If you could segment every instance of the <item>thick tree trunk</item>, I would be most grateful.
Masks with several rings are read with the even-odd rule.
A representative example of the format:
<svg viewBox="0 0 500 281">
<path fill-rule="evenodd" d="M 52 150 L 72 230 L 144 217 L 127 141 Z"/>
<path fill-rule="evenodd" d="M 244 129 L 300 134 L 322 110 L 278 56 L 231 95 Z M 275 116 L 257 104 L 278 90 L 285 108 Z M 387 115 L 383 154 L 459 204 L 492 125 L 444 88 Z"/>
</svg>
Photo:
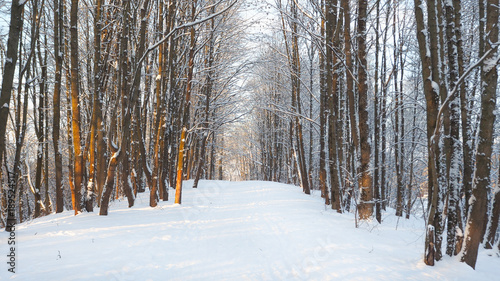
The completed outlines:
<svg viewBox="0 0 500 281">
<path fill-rule="evenodd" d="M 486 222 L 487 200 L 487 193 L 489 192 L 491 181 L 491 161 L 496 104 L 496 92 L 498 76 L 497 69 L 497 46 L 491 46 L 489 42 L 498 42 L 498 38 L 499 0 L 488 0 L 486 8 L 486 36 L 485 52 L 493 48 L 495 48 L 484 61 L 482 66 L 481 81 L 482 85 L 481 94 L 481 117 L 479 127 L 479 139 L 477 147 L 476 162 L 476 170 L 473 184 L 471 204 L 465 230 L 465 240 L 461 260 L 475 269 L 479 245 L 482 239 Z"/>
</svg>

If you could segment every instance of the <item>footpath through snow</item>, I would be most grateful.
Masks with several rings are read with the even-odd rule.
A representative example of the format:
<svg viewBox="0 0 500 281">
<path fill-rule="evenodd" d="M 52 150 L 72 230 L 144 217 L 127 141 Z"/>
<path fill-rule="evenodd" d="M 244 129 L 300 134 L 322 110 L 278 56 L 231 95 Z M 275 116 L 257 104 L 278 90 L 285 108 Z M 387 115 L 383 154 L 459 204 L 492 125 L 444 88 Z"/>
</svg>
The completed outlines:
<svg viewBox="0 0 500 281">
<path fill-rule="evenodd" d="M 325 207 L 317 194 L 312 196 L 304 195 L 298 187 L 268 182 L 241 182 L 201 181 L 198 189 L 191 189 L 192 181 L 184 183 L 183 205 L 175 205 L 171 202 L 161 202 L 155 209 L 148 206 L 149 194 L 140 194 L 133 209 L 126 208 L 126 201 L 111 203 L 109 217 L 99 217 L 98 212 L 75 215 L 69 211 L 16 226 L 16 274 L 9 273 L 6 262 L 1 263 L 0 280 L 204 280 L 439 280 L 500 280 L 500 261 L 496 253 L 481 250 L 476 271 L 452 258 L 446 257 L 434 267 L 425 266 L 422 261 L 423 243 L 423 221 L 419 219 L 397 220 L 392 213 L 385 215 L 383 224 L 365 223 L 356 230 L 353 214 L 338 214 Z M 8 233 L 1 232 L 0 252 L 6 261 Z"/>
</svg>

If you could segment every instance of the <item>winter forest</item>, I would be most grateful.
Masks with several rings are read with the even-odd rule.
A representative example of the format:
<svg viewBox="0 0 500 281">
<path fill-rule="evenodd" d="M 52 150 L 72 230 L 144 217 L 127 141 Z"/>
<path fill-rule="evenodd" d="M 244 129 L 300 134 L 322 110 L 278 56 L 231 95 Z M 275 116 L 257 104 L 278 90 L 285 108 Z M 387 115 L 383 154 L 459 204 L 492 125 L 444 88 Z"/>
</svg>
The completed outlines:
<svg viewBox="0 0 500 281">
<path fill-rule="evenodd" d="M 209 182 L 238 181 L 276 182 L 300 187 L 302 199 L 318 195 L 317 205 L 334 214 L 352 214 L 351 228 L 382 225 L 393 217 L 400 223 L 415 218 L 422 220 L 419 262 L 437 267 L 443 259 L 453 256 L 455 265 L 478 266 L 478 253 L 488 248 L 498 263 L 500 200 L 500 141 L 497 100 L 499 48 L 499 0 L 85 0 L 0 0 L 0 183 L 0 227 L 5 229 L 2 239 L 21 226 L 65 212 L 78 217 L 88 213 L 111 218 L 117 202 L 124 201 L 131 212 L 139 198 L 151 209 L 162 208 L 164 200 L 183 207 L 183 196 Z"/>
</svg>

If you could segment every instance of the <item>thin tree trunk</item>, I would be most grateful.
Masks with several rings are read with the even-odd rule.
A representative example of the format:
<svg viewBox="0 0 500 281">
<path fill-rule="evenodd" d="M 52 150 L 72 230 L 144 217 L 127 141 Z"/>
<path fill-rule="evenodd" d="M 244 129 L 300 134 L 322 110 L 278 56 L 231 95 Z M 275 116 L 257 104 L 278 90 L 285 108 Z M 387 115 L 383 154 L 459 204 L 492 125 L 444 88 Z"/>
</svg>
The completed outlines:
<svg viewBox="0 0 500 281">
<path fill-rule="evenodd" d="M 36 32 L 37 51 L 40 65 L 42 72 L 41 79 L 39 84 L 38 105 L 38 123 L 35 127 L 38 142 L 37 159 L 34 194 L 35 204 L 35 208 L 33 216 L 35 218 L 40 217 L 43 206 L 41 195 L 42 179 L 44 150 L 45 134 L 44 122 L 45 118 L 44 110 L 45 90 L 45 79 L 47 79 L 47 67 L 42 58 L 40 43 L 39 32 Z M 40 6 L 38 0 L 34 0 L 33 3 L 33 18 L 35 19 L 39 18 L 39 13 L 38 9 L 43 10 L 43 1 Z M 36 108 L 36 99 L 33 99 L 33 107 Z M 34 59 L 35 68 L 36 66 L 36 59 Z M 40 28 L 39 23 L 37 23 L 38 29 Z"/>
<path fill-rule="evenodd" d="M 485 237 L 484 246 L 487 249 L 492 249 L 495 243 L 495 237 L 497 232 L 500 216 L 500 188 L 498 187 L 497 187 L 494 194 L 493 201 L 493 206 L 490 219 L 489 221 L 489 225 L 487 229 L 487 232 Z M 500 177 L 499 179 L 499 184 L 500 182 Z"/>
<path fill-rule="evenodd" d="M 420 0 L 415 0 L 415 15 L 417 27 L 417 37 L 419 48 L 420 59 L 422 63 L 422 76 L 424 83 L 424 92 L 427 104 L 427 131 L 428 153 L 428 163 L 429 167 L 434 166 L 433 149 L 433 144 L 431 138 L 435 130 L 437 118 L 437 110 L 439 99 L 439 94 L 433 86 L 434 82 L 432 76 L 431 54 L 427 51 L 431 49 L 430 48 L 424 21 L 424 12 L 422 8 L 423 2 Z M 440 243 L 436 246 L 435 239 L 434 220 L 435 208 L 430 208 L 435 199 L 433 193 L 439 189 L 436 185 L 437 180 L 434 173 L 428 173 L 428 187 L 429 205 L 430 210 L 425 245 L 425 255 L 424 260 L 427 265 L 434 265 L 434 261 L 440 259 Z M 435 32 L 431 34 L 436 35 Z"/>
<path fill-rule="evenodd" d="M 379 158 L 380 150 L 380 115 L 379 110 L 380 104 L 379 89 L 379 62 L 380 44 L 379 40 L 380 16 L 380 1 L 376 1 L 376 15 L 375 38 L 375 57 L 374 92 L 374 120 L 375 124 L 374 129 L 374 165 L 373 184 L 375 207 L 375 215 L 376 219 L 380 224 L 382 220 L 381 215 L 381 201 L 379 181 L 380 167 L 380 162 Z"/>
<path fill-rule="evenodd" d="M 78 0 L 71 0 L 70 27 L 70 31 L 71 37 L 70 41 L 71 59 L 71 96 L 72 118 L 73 146 L 75 159 L 74 164 L 74 187 L 72 190 L 72 196 L 73 208 L 75 212 L 75 215 L 82 211 L 82 195 L 83 173 L 85 164 L 81 145 L 80 112 L 79 75 L 78 44 Z"/>
<path fill-rule="evenodd" d="M 460 98 L 461 114 L 463 158 L 463 169 L 462 192 L 465 196 L 463 212 L 466 216 L 468 212 L 469 200 L 471 195 L 474 166 L 473 157 L 473 148 L 475 147 L 473 143 L 470 108 L 468 106 L 470 102 L 468 96 L 467 98 L 466 84 L 462 83 L 460 86 Z M 453 1 L 456 15 L 455 20 L 456 24 L 455 25 L 458 48 L 458 58 L 459 76 L 462 76 L 464 69 L 464 64 L 463 60 L 464 58 L 461 31 L 461 1 Z M 479 0 L 479 9 L 484 8 L 484 0 Z M 483 21 L 480 21 L 480 26 L 483 25 Z"/>
<path fill-rule="evenodd" d="M 368 219 L 372 217 L 373 213 L 373 201 L 372 178 L 370 170 L 371 147 L 369 140 L 370 132 L 369 125 L 368 110 L 367 112 L 368 104 L 367 64 L 366 45 L 366 35 L 367 7 L 368 5 L 367 0 L 359 0 L 358 5 L 358 29 L 357 33 L 358 39 L 358 58 L 359 60 L 358 71 L 359 114 L 359 129 L 361 161 L 360 166 L 361 177 L 359 183 L 361 191 L 360 198 L 360 202 L 358 207 L 360 219 Z"/>
<path fill-rule="evenodd" d="M 59 144 L 60 142 L 61 106 L 60 108 L 61 101 L 62 71 L 64 50 L 63 49 L 64 45 L 63 40 L 64 36 L 63 19 L 63 8 L 65 0 L 55 0 L 54 5 L 54 35 L 55 63 L 55 80 L 53 98 L 53 131 L 52 129 L 53 138 L 55 169 L 56 208 L 56 213 L 61 213 L 64 209 L 64 202 L 62 180 L 62 156 Z"/>
<path fill-rule="evenodd" d="M 326 67 L 329 64 L 326 61 L 325 56 L 321 50 L 328 50 L 327 44 L 322 40 L 319 55 L 320 81 L 320 137 L 319 144 L 320 142 L 319 176 L 319 183 L 322 196 L 325 200 L 325 204 L 328 205 L 330 204 L 326 181 L 326 170 L 325 165 L 326 156 L 325 145 L 326 125 L 327 115 L 325 111 L 326 110 L 327 82 L 326 74 L 328 70 Z M 325 36 L 325 21 L 322 17 L 321 24 L 321 36 Z M 323 0 L 321 2 L 323 8 L 325 5 L 325 1 Z M 277 134 L 277 129 L 275 133 Z"/>
<path fill-rule="evenodd" d="M 185 144 L 186 140 L 187 127 L 189 123 L 189 119 L 191 103 L 191 95 L 195 53 L 196 41 L 195 31 L 194 27 L 191 27 L 190 32 L 190 45 L 188 61 L 187 76 L 185 95 L 184 105 L 183 112 L 181 137 L 179 142 L 178 159 L 177 171 L 176 186 L 175 203 L 181 204 L 182 190 L 182 181 L 184 165 Z M 196 10 L 197 0 L 192 1 L 191 14 L 191 20 L 194 21 L 196 17 Z"/>
<path fill-rule="evenodd" d="M 11 8 L 11 14 L 9 30 L 9 35 L 7 43 L 6 59 L 3 70 L 3 74 L 2 85 L 0 95 L 0 155 L 5 155 L 4 153 L 6 148 L 5 144 L 6 133 L 9 111 L 9 105 L 12 91 L 15 72 L 18 56 L 19 41 L 23 24 L 24 17 L 23 17 L 25 1 L 13 0 Z M 0 157 L 0 168 L 2 165 L 3 157 Z M 9 216 L 11 220 L 7 222 L 12 222 L 13 217 Z"/>
<path fill-rule="evenodd" d="M 338 1 L 334 0 L 328 0 L 325 2 L 326 26 L 326 88 L 326 97 L 328 109 L 328 137 L 329 159 L 328 163 L 330 175 L 330 188 L 332 209 L 338 210 L 339 214 L 342 210 L 341 198 L 340 193 L 339 168 L 337 139 L 338 111 L 337 109 L 338 105 L 338 73 L 334 68 L 337 63 L 337 58 L 334 54 L 334 48 L 339 43 L 340 31 L 337 27 L 337 9 Z"/>
<path fill-rule="evenodd" d="M 121 92 L 122 117 L 121 132 L 120 159 L 121 165 L 121 187 L 128 201 L 128 207 L 133 207 L 135 199 L 133 193 L 131 183 L 130 157 L 131 127 L 131 121 L 135 104 L 137 101 L 137 92 L 130 89 L 131 84 L 129 72 L 130 71 L 129 60 L 129 49 L 128 45 L 129 37 L 130 19 L 129 15 L 130 11 L 130 1 L 123 1 L 122 22 L 123 26 L 120 50 L 121 72 Z"/>
</svg>

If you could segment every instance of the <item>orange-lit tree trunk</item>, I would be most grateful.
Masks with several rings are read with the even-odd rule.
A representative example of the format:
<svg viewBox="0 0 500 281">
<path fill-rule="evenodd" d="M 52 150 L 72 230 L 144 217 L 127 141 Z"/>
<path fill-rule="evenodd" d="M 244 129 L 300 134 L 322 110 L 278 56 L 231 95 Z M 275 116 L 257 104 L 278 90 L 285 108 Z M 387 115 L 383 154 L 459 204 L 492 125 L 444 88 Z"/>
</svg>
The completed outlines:
<svg viewBox="0 0 500 281">
<path fill-rule="evenodd" d="M 74 166 L 74 186 L 72 190 L 72 198 L 73 208 L 75 212 L 75 215 L 82 211 L 82 195 L 83 173 L 85 165 L 81 143 L 80 114 L 79 73 L 78 48 L 78 10 L 79 0 L 71 0 L 70 25 L 70 43 L 71 61 L 70 65 L 71 77 L 70 84 L 71 82 L 71 98 L 72 118 L 73 146 L 75 159 Z"/>
<path fill-rule="evenodd" d="M 181 204 L 182 190 L 182 183 L 184 163 L 184 152 L 186 139 L 187 127 L 189 123 L 189 119 L 191 102 L 191 95 L 194 66 L 195 51 L 196 43 L 195 28 L 191 26 L 190 31 L 190 45 L 188 61 L 187 76 L 184 106 L 183 110 L 182 125 L 181 137 L 179 143 L 177 171 L 176 185 L 175 202 L 177 204 Z M 196 16 L 196 10 L 197 0 L 193 0 L 191 10 L 191 19 L 194 23 Z"/>
</svg>

